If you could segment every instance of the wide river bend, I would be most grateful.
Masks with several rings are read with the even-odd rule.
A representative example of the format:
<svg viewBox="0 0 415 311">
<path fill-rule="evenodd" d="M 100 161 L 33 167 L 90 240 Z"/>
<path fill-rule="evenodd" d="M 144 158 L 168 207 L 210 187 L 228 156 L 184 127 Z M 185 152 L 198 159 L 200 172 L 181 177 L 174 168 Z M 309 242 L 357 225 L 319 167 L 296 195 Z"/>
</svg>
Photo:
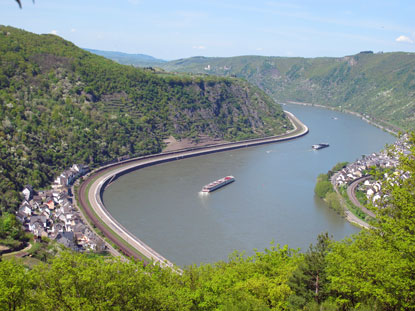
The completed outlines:
<svg viewBox="0 0 415 311">
<path fill-rule="evenodd" d="M 320 108 L 287 104 L 284 109 L 293 113 L 311 129 L 309 134 L 296 140 L 224 152 L 171 162 L 141 169 L 120 177 L 105 190 L 103 198 L 106 208 L 123 226 L 159 253 L 180 266 L 196 263 L 225 260 L 233 250 L 245 251 L 250 255 L 254 249 L 262 250 L 270 245 L 271 241 L 294 248 L 306 249 L 316 238 L 319 233 L 328 231 L 336 239 L 341 239 L 359 230 L 329 209 L 324 202 L 314 196 L 313 191 L 317 175 L 327 171 L 339 161 L 353 161 L 365 154 L 379 151 L 388 143 L 394 143 L 394 137 L 354 116 Z M 199 194 L 201 186 L 226 175 L 235 175 L 235 182 L 208 195 Z M 323 142 L 331 143 L 329 148 L 313 151 L 310 145 Z"/>
</svg>

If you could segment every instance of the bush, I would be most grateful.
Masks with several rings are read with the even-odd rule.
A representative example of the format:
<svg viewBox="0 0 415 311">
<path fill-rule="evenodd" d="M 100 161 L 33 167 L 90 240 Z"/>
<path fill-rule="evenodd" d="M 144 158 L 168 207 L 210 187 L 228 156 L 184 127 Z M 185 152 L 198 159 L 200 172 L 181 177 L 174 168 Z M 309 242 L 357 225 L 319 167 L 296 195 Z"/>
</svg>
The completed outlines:
<svg viewBox="0 0 415 311">
<path fill-rule="evenodd" d="M 330 208 L 334 209 L 337 212 L 341 215 L 344 216 L 344 211 L 340 203 L 338 194 L 334 192 L 330 192 L 326 194 L 325 199 Z"/>
<path fill-rule="evenodd" d="M 333 188 L 331 183 L 328 179 L 328 176 L 325 174 L 320 174 L 317 179 L 317 182 L 314 191 L 317 196 L 321 198 L 325 198 L 326 194 L 330 192 L 333 192 Z"/>
<path fill-rule="evenodd" d="M 0 216 L 0 239 L 8 239 L 17 240 L 21 239 L 24 235 L 24 232 L 20 223 L 19 223 L 14 215 L 9 213 L 4 213 L 4 214 Z"/>
</svg>

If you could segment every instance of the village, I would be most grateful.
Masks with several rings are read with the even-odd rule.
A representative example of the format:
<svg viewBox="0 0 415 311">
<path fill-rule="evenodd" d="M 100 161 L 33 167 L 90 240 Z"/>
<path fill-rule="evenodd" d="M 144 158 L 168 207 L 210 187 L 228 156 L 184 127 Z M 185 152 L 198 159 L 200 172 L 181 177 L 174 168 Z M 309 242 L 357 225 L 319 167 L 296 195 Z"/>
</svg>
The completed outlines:
<svg viewBox="0 0 415 311">
<path fill-rule="evenodd" d="M 28 184 L 22 191 L 24 199 L 16 213 L 16 217 L 23 225 L 26 231 L 33 233 L 35 240 L 43 238 L 48 238 L 62 244 L 66 247 L 78 252 L 91 251 L 100 252 L 105 250 L 105 244 L 102 239 L 93 232 L 90 229 L 85 223 L 79 210 L 74 207 L 73 199 L 72 186 L 75 180 L 86 174 L 89 170 L 88 166 L 78 164 L 74 164 L 71 168 L 62 172 L 55 180 L 52 185 L 52 190 L 46 190 L 36 191 Z"/>
<path fill-rule="evenodd" d="M 80 212 L 74 205 L 73 199 L 72 186 L 77 179 L 83 176 L 90 170 L 86 165 L 74 164 L 71 168 L 62 172 L 53 183 L 50 190 L 35 191 L 29 184 L 22 191 L 24 198 L 16 214 L 16 218 L 23 224 L 25 230 L 32 233 L 37 240 L 45 237 L 55 241 L 75 251 L 93 251 L 100 252 L 106 249 L 105 242 L 87 226 Z M 390 180 L 395 176 L 405 179 L 409 177 L 407 172 L 395 170 L 399 162 L 399 156 L 402 154 L 406 155 L 410 153 L 410 145 L 407 133 L 400 138 L 389 148 L 380 152 L 365 156 L 355 162 L 350 163 L 332 176 L 332 183 L 337 187 L 350 184 L 358 179 L 362 179 L 359 190 L 364 192 L 368 200 L 373 204 L 382 197 L 382 189 L 381 182 L 372 178 L 366 178 L 372 168 L 391 169 L 384 172 L 385 179 Z"/>
<path fill-rule="evenodd" d="M 362 158 L 352 163 L 350 163 L 340 171 L 333 175 L 332 179 L 332 183 L 337 187 L 344 185 L 348 185 L 357 180 L 369 176 L 369 171 L 373 168 L 380 168 L 385 170 L 384 175 L 384 179 L 392 181 L 394 176 L 397 176 L 402 179 L 406 179 L 409 177 L 408 172 L 395 170 L 399 163 L 399 158 L 401 154 L 406 155 L 410 154 L 410 145 L 407 133 L 401 137 L 389 148 L 378 153 L 374 153 L 367 156 L 362 156 Z M 372 178 L 366 178 L 358 189 L 366 194 L 367 199 L 376 206 L 376 201 L 382 198 L 382 187 L 381 182 Z M 392 182 L 397 182 L 396 180 Z"/>
</svg>

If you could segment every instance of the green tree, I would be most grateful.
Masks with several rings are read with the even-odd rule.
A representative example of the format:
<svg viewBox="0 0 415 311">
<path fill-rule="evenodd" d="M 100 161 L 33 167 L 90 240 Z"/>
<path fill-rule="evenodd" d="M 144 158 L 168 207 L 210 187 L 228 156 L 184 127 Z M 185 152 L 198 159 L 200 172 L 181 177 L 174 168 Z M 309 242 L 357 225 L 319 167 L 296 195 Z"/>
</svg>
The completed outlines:
<svg viewBox="0 0 415 311">
<path fill-rule="evenodd" d="M 333 191 L 333 187 L 331 183 L 328 179 L 327 174 L 320 174 L 317 179 L 317 182 L 314 191 L 317 196 L 321 198 L 325 198 L 326 194 L 329 192 Z"/>
<path fill-rule="evenodd" d="M 335 192 L 328 192 L 325 197 L 325 199 L 330 208 L 334 209 L 334 210 L 342 216 L 344 216 L 344 210 L 342 206 L 341 205 L 339 195 Z"/>
<path fill-rule="evenodd" d="M 326 257 L 330 250 L 331 240 L 328 233 L 318 235 L 316 244 L 309 247 L 308 251 L 304 254 L 303 259 L 299 264 L 292 276 L 289 283 L 293 293 L 290 297 L 290 303 L 292 308 L 297 309 L 302 308 L 313 301 L 319 304 L 327 298 L 329 293 L 328 286 L 328 282 L 326 272 L 326 268 L 327 264 Z"/>
<path fill-rule="evenodd" d="M 26 269 L 22 265 L 17 263 L 13 260 L 4 260 L 0 262 L 0 310 L 6 310 L 10 311 L 19 310 L 24 310 L 27 304 L 29 299 L 28 294 L 30 290 L 30 282 L 28 274 Z"/>
<path fill-rule="evenodd" d="M 7 212 L 0 216 L 0 239 L 3 239 L 10 238 L 14 240 L 17 240 L 23 237 L 24 233 L 21 224 L 19 223 L 14 215 Z"/>
</svg>

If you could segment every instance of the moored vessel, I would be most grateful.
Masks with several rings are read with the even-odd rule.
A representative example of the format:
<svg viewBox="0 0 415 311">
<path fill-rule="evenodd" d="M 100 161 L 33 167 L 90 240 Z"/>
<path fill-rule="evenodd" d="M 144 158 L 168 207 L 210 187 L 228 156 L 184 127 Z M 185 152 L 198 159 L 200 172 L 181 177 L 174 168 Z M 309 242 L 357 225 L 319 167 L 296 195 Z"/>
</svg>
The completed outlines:
<svg viewBox="0 0 415 311">
<path fill-rule="evenodd" d="M 318 150 L 324 148 L 329 147 L 329 144 L 327 143 L 322 143 L 318 144 L 312 145 L 312 147 L 314 150 Z"/>
<path fill-rule="evenodd" d="M 226 185 L 235 181 L 235 178 L 232 176 L 227 176 L 210 183 L 206 185 L 202 188 L 202 192 L 207 193 L 211 192 L 220 188 Z"/>
</svg>

